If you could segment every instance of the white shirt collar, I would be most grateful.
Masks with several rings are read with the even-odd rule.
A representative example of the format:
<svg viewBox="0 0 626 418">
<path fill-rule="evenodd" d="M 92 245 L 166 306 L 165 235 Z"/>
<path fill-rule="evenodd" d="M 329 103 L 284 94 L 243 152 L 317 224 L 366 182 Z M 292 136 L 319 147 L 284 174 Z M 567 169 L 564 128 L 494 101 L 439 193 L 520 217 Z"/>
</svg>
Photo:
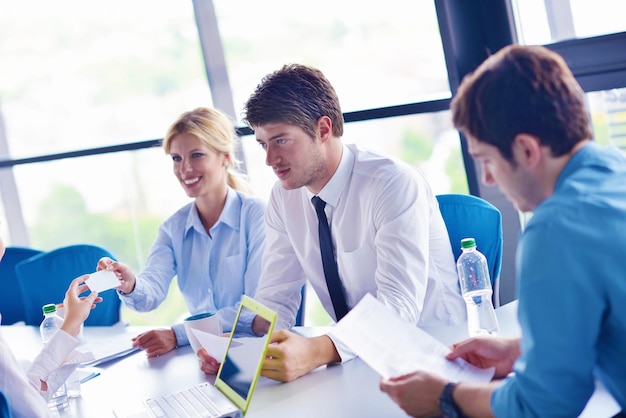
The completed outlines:
<svg viewBox="0 0 626 418">
<path fill-rule="evenodd" d="M 354 164 L 355 160 L 355 157 L 348 147 L 344 145 L 342 147 L 342 156 L 336 171 L 331 178 L 323 188 L 318 195 L 323 200 L 329 205 L 333 207 L 337 207 L 341 194 L 349 182 Z M 314 195 L 307 190 L 309 197 L 309 201 Z"/>
</svg>

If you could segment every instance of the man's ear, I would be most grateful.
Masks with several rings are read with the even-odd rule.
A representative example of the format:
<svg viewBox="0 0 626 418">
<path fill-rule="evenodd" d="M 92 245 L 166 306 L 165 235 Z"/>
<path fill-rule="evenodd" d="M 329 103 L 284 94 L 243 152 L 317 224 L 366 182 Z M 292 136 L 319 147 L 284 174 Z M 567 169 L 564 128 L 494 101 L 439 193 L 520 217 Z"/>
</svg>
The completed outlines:
<svg viewBox="0 0 626 418">
<path fill-rule="evenodd" d="M 317 122 L 317 132 L 319 137 L 322 142 L 324 142 L 329 139 L 332 135 L 332 123 L 331 119 L 327 116 L 321 116 Z"/>
<path fill-rule="evenodd" d="M 516 135 L 512 149 L 514 158 L 516 162 L 530 168 L 536 167 L 543 159 L 543 150 L 541 142 L 539 138 L 533 135 L 524 133 L 521 133 Z"/>
</svg>

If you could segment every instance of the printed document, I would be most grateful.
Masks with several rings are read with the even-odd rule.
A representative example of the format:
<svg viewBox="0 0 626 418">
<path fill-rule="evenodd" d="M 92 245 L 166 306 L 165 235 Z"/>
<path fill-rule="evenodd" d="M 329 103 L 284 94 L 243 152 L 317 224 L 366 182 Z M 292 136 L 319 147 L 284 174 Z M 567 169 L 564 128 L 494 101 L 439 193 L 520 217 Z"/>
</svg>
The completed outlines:
<svg viewBox="0 0 626 418">
<path fill-rule="evenodd" d="M 445 355 L 450 352 L 449 348 L 421 329 L 401 318 L 368 293 L 344 318 L 339 321 L 331 334 L 344 343 L 380 375 L 385 378 L 401 376 L 419 370 L 435 373 L 455 382 L 463 381 L 488 382 L 493 378 L 495 368 L 480 369 L 461 359 L 451 361 L 446 359 Z"/>
</svg>

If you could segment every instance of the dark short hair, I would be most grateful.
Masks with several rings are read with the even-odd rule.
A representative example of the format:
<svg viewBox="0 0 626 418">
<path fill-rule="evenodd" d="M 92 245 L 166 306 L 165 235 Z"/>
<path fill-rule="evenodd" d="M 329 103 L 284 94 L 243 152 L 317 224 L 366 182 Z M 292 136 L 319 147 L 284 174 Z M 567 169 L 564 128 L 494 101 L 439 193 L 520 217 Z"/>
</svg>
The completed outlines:
<svg viewBox="0 0 626 418">
<path fill-rule="evenodd" d="M 512 161 L 512 146 L 515 136 L 523 132 L 538 137 L 542 144 L 550 148 L 554 157 L 568 153 L 578 142 L 592 137 L 583 91 L 562 57 L 545 47 L 510 45 L 503 48 L 483 62 L 475 71 L 464 78 L 451 104 L 452 115 L 454 126 L 468 136 L 496 147 L 505 159 Z"/>
<path fill-rule="evenodd" d="M 343 136 L 343 116 L 337 95 L 333 87 L 320 70 L 299 64 L 289 64 L 274 72 L 265 76 L 246 103 L 244 111 L 244 122 L 251 127 L 264 125 L 270 123 L 284 123 L 300 127 L 311 136 L 315 137 L 317 123 L 320 117 L 325 116 L 331 118 L 333 135 L 339 137 Z"/>
</svg>

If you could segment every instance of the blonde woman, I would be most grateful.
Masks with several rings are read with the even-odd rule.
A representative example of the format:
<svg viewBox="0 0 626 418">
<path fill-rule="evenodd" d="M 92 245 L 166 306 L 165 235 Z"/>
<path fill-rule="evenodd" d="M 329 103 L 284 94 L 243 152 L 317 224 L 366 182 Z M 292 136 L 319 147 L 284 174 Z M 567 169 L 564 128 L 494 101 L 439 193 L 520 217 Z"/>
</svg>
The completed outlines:
<svg viewBox="0 0 626 418">
<path fill-rule="evenodd" d="M 235 164 L 233 152 L 235 133 L 229 119 L 218 110 L 206 108 L 198 108 L 183 114 L 171 125 L 163 142 L 164 151 L 172 157 L 174 174 L 184 190 L 194 201 L 181 208 L 161 225 L 143 271 L 136 277 L 127 265 L 104 257 L 98 263 L 98 269 L 114 270 L 122 282 L 117 289 L 123 303 L 131 309 L 142 312 L 154 310 L 165 300 L 171 280 L 176 276 L 180 290 L 190 313 L 218 312 L 224 331 L 230 331 L 242 294 L 253 296 L 257 286 L 265 240 L 264 223 L 265 202 L 246 193 L 245 181 L 232 170 Z M 135 346 L 146 350 L 149 357 L 163 354 L 175 348 L 189 343 L 183 324 L 179 323 L 168 329 L 151 330 L 134 338 Z"/>
</svg>

